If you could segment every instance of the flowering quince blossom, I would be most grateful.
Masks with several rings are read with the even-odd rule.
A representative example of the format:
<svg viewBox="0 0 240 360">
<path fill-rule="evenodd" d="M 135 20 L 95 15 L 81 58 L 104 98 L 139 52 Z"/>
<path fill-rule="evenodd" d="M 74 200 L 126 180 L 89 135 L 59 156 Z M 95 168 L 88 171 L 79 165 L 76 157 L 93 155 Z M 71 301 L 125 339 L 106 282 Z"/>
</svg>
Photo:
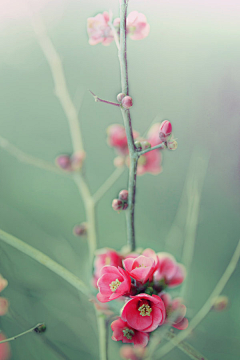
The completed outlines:
<svg viewBox="0 0 240 360">
<path fill-rule="evenodd" d="M 8 300 L 6 298 L 2 297 L 0 297 L 0 316 L 2 316 L 6 314 L 8 310 L 8 305 L 9 307 Z"/>
<path fill-rule="evenodd" d="M 161 294 L 160 296 L 164 303 L 166 310 L 167 317 L 165 322 L 167 323 L 169 318 L 174 311 L 177 311 L 179 314 L 172 326 L 178 329 L 179 330 L 185 330 L 188 326 L 188 320 L 189 319 L 185 318 L 186 312 L 186 307 L 182 302 L 180 298 L 175 298 L 177 299 L 172 300 L 170 295 L 166 293 Z"/>
<path fill-rule="evenodd" d="M 127 35 L 133 40 L 139 40 L 143 39 L 148 36 L 150 30 L 150 26 L 147 22 L 146 16 L 143 14 L 136 11 L 132 11 L 127 17 L 126 25 Z M 115 27 L 119 29 L 120 25 L 120 19 L 116 18 L 113 23 Z"/>
<path fill-rule="evenodd" d="M 141 255 L 136 258 L 128 258 L 123 261 L 124 268 L 131 277 L 144 284 L 148 279 L 152 278 L 155 268 L 155 264 L 156 266 L 154 259 Z"/>
<path fill-rule="evenodd" d="M 161 161 L 162 157 L 160 152 L 157 148 L 156 150 L 152 150 L 140 156 L 138 162 L 137 171 L 137 175 L 142 175 L 146 173 L 149 173 L 155 175 L 156 175 L 162 172 Z"/>
<path fill-rule="evenodd" d="M 119 267 L 117 268 L 113 266 L 104 266 L 101 270 L 100 278 L 98 280 L 97 285 L 99 289 L 99 293 L 97 295 L 98 300 L 102 302 L 107 302 L 113 300 L 122 296 L 122 295 L 129 294 L 131 287 L 131 279 L 129 275 L 123 269 Z"/>
<path fill-rule="evenodd" d="M 115 250 L 105 248 L 97 252 L 96 257 L 94 263 L 94 276 L 93 283 L 94 281 L 94 286 L 97 287 L 97 282 L 99 278 L 101 273 L 101 269 L 106 265 L 110 265 L 116 267 L 122 267 L 122 256 L 118 254 Z"/>
<path fill-rule="evenodd" d="M 89 44 L 91 45 L 95 45 L 101 42 L 104 46 L 108 46 L 114 40 L 113 33 L 108 23 L 110 19 L 108 12 L 103 12 L 103 14 L 98 14 L 94 17 L 91 17 L 87 19 L 87 30 L 89 37 Z"/>
<path fill-rule="evenodd" d="M 0 360 L 6 360 L 10 359 L 11 354 L 10 349 L 9 343 L 7 342 L 0 344 Z M 2 341 L 6 339 L 5 335 L 2 333 L 0 333 L 0 341 Z"/>
<path fill-rule="evenodd" d="M 127 322 L 132 328 L 137 330 L 147 332 L 153 332 L 156 328 L 164 323 L 166 316 L 166 312 L 164 304 L 162 300 L 159 296 L 155 295 L 151 296 L 143 293 L 144 294 L 139 294 L 131 297 L 132 299 L 127 302 L 123 308 L 121 316 L 122 320 Z"/>
<path fill-rule="evenodd" d="M 126 132 L 124 126 L 117 124 L 113 124 L 107 128 L 107 132 L 108 136 L 107 142 L 109 146 L 114 147 L 119 154 L 125 156 L 129 153 L 128 148 Z M 133 131 L 133 138 L 137 138 L 139 134 L 135 131 Z"/>
<path fill-rule="evenodd" d="M 111 328 L 113 331 L 112 339 L 115 341 L 121 341 L 124 343 L 132 343 L 135 345 L 140 345 L 144 347 L 147 345 L 149 339 L 149 335 L 145 332 L 139 331 L 133 328 L 125 321 L 124 321 L 120 318 L 111 323 Z"/>
<path fill-rule="evenodd" d="M 154 281 L 159 281 L 164 280 L 165 284 L 169 287 L 174 287 L 180 285 L 183 281 L 185 277 L 185 267 L 181 264 L 177 263 L 174 257 L 171 255 L 167 253 L 162 252 L 157 254 L 157 255 L 159 259 L 159 266 L 157 270 L 154 274 Z"/>
</svg>

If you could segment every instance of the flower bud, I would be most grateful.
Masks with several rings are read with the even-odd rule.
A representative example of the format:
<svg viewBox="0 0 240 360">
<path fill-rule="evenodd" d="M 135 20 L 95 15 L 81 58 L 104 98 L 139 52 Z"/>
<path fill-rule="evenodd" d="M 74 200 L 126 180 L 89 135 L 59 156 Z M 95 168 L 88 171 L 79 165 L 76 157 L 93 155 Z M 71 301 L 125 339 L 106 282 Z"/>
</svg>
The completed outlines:
<svg viewBox="0 0 240 360">
<path fill-rule="evenodd" d="M 73 230 L 73 234 L 76 236 L 83 236 L 87 234 L 87 223 L 83 223 L 79 225 L 76 225 Z"/>
<path fill-rule="evenodd" d="M 172 140 L 168 142 L 167 143 L 167 148 L 170 150 L 176 150 L 176 149 L 178 145 L 176 140 Z"/>
<path fill-rule="evenodd" d="M 228 304 L 228 298 L 229 297 L 225 296 L 222 295 L 217 297 L 213 300 L 213 304 L 212 309 L 217 311 L 221 311 L 225 310 Z"/>
<path fill-rule="evenodd" d="M 117 101 L 121 103 L 123 99 L 123 98 L 127 95 L 123 93 L 119 93 L 117 96 Z"/>
<path fill-rule="evenodd" d="M 141 151 L 142 149 L 142 145 L 140 141 L 135 141 L 134 144 L 137 150 L 137 151 Z"/>
<path fill-rule="evenodd" d="M 142 150 L 147 150 L 145 149 L 151 148 L 151 144 L 147 141 L 143 141 L 141 142 L 142 148 Z"/>
<path fill-rule="evenodd" d="M 122 206 L 122 210 L 126 210 L 128 207 L 128 203 L 124 203 L 123 208 Z"/>
<path fill-rule="evenodd" d="M 85 159 L 85 155 L 86 156 L 84 151 L 79 151 L 75 153 L 71 156 L 71 164 L 72 170 L 79 170 L 81 169 L 83 164 L 83 160 Z"/>
<path fill-rule="evenodd" d="M 172 131 L 172 125 L 170 121 L 166 120 L 162 122 L 159 129 L 159 138 L 163 141 L 167 141 L 168 137 L 171 135 Z"/>
<path fill-rule="evenodd" d="M 121 210 L 123 205 L 122 201 L 118 199 L 114 199 L 112 203 L 112 208 L 116 211 L 117 211 Z"/>
<path fill-rule="evenodd" d="M 133 104 L 132 99 L 130 96 L 125 96 L 122 100 L 122 106 L 126 109 L 130 109 L 128 108 L 132 107 Z"/>
<path fill-rule="evenodd" d="M 119 195 L 119 199 L 123 201 L 127 201 L 128 199 L 128 191 L 127 190 L 123 190 L 121 191 L 120 191 Z"/>
<path fill-rule="evenodd" d="M 71 165 L 71 160 L 69 156 L 67 155 L 61 155 L 57 157 L 55 161 L 57 166 L 64 170 L 69 171 L 71 171 L 72 170 Z"/>
</svg>

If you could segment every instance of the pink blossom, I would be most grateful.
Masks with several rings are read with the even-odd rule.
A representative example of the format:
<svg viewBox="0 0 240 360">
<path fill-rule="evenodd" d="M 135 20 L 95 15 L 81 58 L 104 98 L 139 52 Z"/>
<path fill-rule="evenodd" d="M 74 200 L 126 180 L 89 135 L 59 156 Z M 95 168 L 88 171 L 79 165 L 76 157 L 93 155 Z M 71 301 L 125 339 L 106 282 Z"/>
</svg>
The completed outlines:
<svg viewBox="0 0 240 360">
<path fill-rule="evenodd" d="M 120 355 L 123 359 L 132 360 L 140 360 L 144 358 L 146 348 L 145 348 L 142 346 L 136 346 L 132 347 L 131 345 L 123 345 L 120 350 Z"/>
<path fill-rule="evenodd" d="M 4 290 L 7 286 L 8 285 L 8 281 L 2 277 L 1 273 L 0 275 L 0 292 Z"/>
<path fill-rule="evenodd" d="M 130 12 L 127 18 L 126 24 L 127 34 L 133 40 L 140 40 L 148 36 L 150 30 L 150 26 L 147 22 L 146 16 L 143 14 L 136 11 L 132 11 L 134 12 Z M 113 23 L 117 30 L 120 26 L 120 19 L 116 18 Z"/>
<path fill-rule="evenodd" d="M 165 141 L 167 141 L 169 137 L 172 133 L 172 125 L 170 121 L 166 120 L 162 122 L 159 129 L 159 136 L 160 140 Z"/>
<path fill-rule="evenodd" d="M 122 261 L 125 269 L 131 277 L 144 284 L 148 280 L 151 278 L 155 269 L 155 262 L 152 258 L 141 255 L 136 258 L 128 258 Z"/>
<path fill-rule="evenodd" d="M 182 300 L 179 298 L 172 300 L 170 295 L 166 293 L 161 294 L 161 299 L 163 300 L 166 310 L 167 315 L 166 320 L 166 324 L 168 322 L 168 318 L 171 317 L 172 313 L 176 311 L 177 311 L 177 315 L 178 315 L 172 326 L 178 329 L 179 330 L 185 330 L 188 326 L 188 320 L 189 319 L 185 318 L 186 312 L 186 307 L 183 303 L 182 305 Z"/>
<path fill-rule="evenodd" d="M 9 343 L 7 342 L 0 344 L 0 360 L 6 360 L 10 359 L 11 354 L 10 349 Z M 2 341 L 6 339 L 5 335 L 2 333 L 0 333 L 0 341 Z"/>
<path fill-rule="evenodd" d="M 114 250 L 106 248 L 97 251 L 94 263 L 94 286 L 97 287 L 97 282 L 100 276 L 101 269 L 106 265 L 109 265 L 117 267 L 122 267 L 122 261 L 123 257 Z"/>
<path fill-rule="evenodd" d="M 101 302 L 107 302 L 113 300 L 122 296 L 129 293 L 131 288 L 131 279 L 129 275 L 120 267 L 116 267 L 107 265 L 109 266 L 104 266 L 101 270 L 100 277 L 98 280 L 97 284 L 99 291 L 97 295 L 97 299 Z"/>
<path fill-rule="evenodd" d="M 185 267 L 181 264 L 177 263 L 174 257 L 171 255 L 167 253 L 162 252 L 157 254 L 159 259 L 159 266 L 157 270 L 154 274 L 154 281 L 159 281 L 164 280 L 165 284 L 169 286 L 170 287 L 174 287 L 180 285 L 183 281 L 185 277 Z"/>
<path fill-rule="evenodd" d="M 101 43 L 106 46 L 110 44 L 114 39 L 112 30 L 108 24 L 109 20 L 110 20 L 108 12 L 103 12 L 103 14 L 98 14 L 94 17 L 91 17 L 87 19 L 87 30 L 89 37 L 89 44 L 91 45 L 95 45 L 99 43 Z"/>
<path fill-rule="evenodd" d="M 150 173 L 154 175 L 160 174 L 162 170 L 161 163 L 161 159 L 162 159 L 160 151 L 158 149 L 156 150 L 152 150 L 140 156 L 138 162 L 137 171 L 137 175 L 142 175 L 146 173 Z"/>
<path fill-rule="evenodd" d="M 6 314 L 8 310 L 8 305 L 9 307 L 8 300 L 6 298 L 2 297 L 0 297 L 0 316 L 2 316 Z"/>
<path fill-rule="evenodd" d="M 151 296 L 147 294 L 139 294 L 131 297 L 132 299 L 127 302 L 123 308 L 121 317 L 123 321 L 127 321 L 128 324 L 134 329 L 141 331 L 148 332 L 153 332 L 156 328 L 164 323 L 166 315 L 165 307 L 163 301 L 159 296 L 153 295 Z"/>
<path fill-rule="evenodd" d="M 147 134 L 147 138 L 152 147 L 156 146 L 162 143 L 162 140 L 160 140 L 159 135 L 159 128 L 161 125 L 161 123 L 156 123 L 152 125 Z"/>
<path fill-rule="evenodd" d="M 149 257 L 153 259 L 155 263 L 155 266 L 154 271 L 156 271 L 158 269 L 159 265 L 159 259 L 157 255 L 154 250 L 153 250 L 149 248 L 148 248 L 146 249 L 142 252 L 143 257 L 144 256 Z"/>
<path fill-rule="evenodd" d="M 108 137 L 107 141 L 109 145 L 109 146 L 114 147 L 117 151 L 118 153 L 124 156 L 128 154 L 128 146 L 126 132 L 124 126 L 117 124 L 115 124 L 108 127 L 107 130 Z M 138 132 L 133 131 L 133 135 L 135 139 L 138 135 Z"/>
<path fill-rule="evenodd" d="M 113 331 L 112 339 L 115 341 L 121 341 L 124 343 L 132 343 L 135 345 L 140 345 L 144 347 L 147 345 L 149 339 L 149 335 L 145 332 L 139 331 L 133 328 L 125 321 L 124 321 L 120 318 L 112 322 L 111 327 Z"/>
</svg>

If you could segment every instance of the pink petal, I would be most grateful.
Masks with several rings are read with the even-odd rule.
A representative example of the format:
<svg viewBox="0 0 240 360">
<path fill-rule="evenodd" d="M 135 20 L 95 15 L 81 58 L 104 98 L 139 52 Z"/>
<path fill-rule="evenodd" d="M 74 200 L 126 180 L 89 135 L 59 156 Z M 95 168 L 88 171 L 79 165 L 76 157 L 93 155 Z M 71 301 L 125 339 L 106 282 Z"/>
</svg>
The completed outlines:
<svg viewBox="0 0 240 360">
<path fill-rule="evenodd" d="M 136 334 L 133 339 L 134 341 L 134 345 L 140 345 L 144 347 L 148 344 L 149 339 L 149 335 L 147 333 L 139 331 L 136 331 Z"/>
<path fill-rule="evenodd" d="M 177 323 L 172 325 L 174 327 L 178 329 L 179 330 L 185 330 L 188 326 L 188 320 L 187 318 L 183 318 L 180 322 Z"/>
</svg>

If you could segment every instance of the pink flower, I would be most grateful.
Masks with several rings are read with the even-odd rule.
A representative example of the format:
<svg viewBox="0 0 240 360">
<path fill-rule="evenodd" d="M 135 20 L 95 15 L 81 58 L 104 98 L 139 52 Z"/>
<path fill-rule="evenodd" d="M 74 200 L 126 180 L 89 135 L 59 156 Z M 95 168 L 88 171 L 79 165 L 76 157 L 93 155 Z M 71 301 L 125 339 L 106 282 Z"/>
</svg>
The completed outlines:
<svg viewBox="0 0 240 360">
<path fill-rule="evenodd" d="M 129 275 L 120 267 L 117 268 L 113 266 L 104 266 L 101 271 L 100 277 L 98 280 L 97 284 L 99 291 L 97 295 L 97 299 L 101 302 L 107 302 L 113 300 L 122 296 L 129 293 L 131 288 L 131 279 Z"/>
<path fill-rule="evenodd" d="M 95 45 L 99 43 L 101 43 L 106 46 L 110 44 L 114 39 L 112 31 L 109 25 L 108 24 L 109 20 L 110 20 L 108 12 L 103 12 L 103 14 L 98 14 L 94 17 L 91 17 L 87 19 L 87 30 L 89 37 L 89 44 L 91 45 Z"/>
<path fill-rule="evenodd" d="M 97 287 L 97 282 L 100 276 L 101 270 L 105 265 L 109 265 L 117 267 L 122 267 L 122 256 L 118 254 L 115 250 L 114 250 L 106 248 L 100 250 L 99 249 L 96 255 L 94 263 L 94 286 Z"/>
<path fill-rule="evenodd" d="M 2 297 L 0 297 L 0 316 L 2 316 L 6 314 L 8 310 L 8 305 L 9 307 L 8 300 L 6 298 Z"/>
<path fill-rule="evenodd" d="M 153 259 L 155 263 L 155 266 L 154 271 L 156 271 L 158 269 L 159 265 L 159 259 L 157 255 L 154 250 L 153 250 L 149 248 L 148 248 L 144 250 L 142 254 L 144 256 L 149 257 Z"/>
<path fill-rule="evenodd" d="M 9 343 L 7 342 L 0 344 L 0 360 L 6 360 L 10 359 L 11 354 L 10 349 Z M 6 339 L 5 335 L 2 333 L 0 333 L 0 341 L 2 341 Z"/>
<path fill-rule="evenodd" d="M 125 269 L 131 277 L 144 284 L 147 280 L 151 278 L 155 269 L 155 262 L 152 258 L 141 255 L 136 258 L 128 258 L 122 261 Z"/>
<path fill-rule="evenodd" d="M 145 332 L 139 331 L 133 328 L 125 321 L 124 321 L 120 318 L 112 322 L 111 327 L 113 331 L 112 339 L 115 341 L 121 341 L 124 343 L 132 343 L 135 345 L 140 345 L 144 347 L 147 345 L 149 339 L 149 335 Z"/>
<path fill-rule="evenodd" d="M 127 35 L 133 40 L 140 40 L 148 36 L 150 30 L 150 26 L 147 22 L 146 16 L 143 14 L 136 11 L 134 11 L 128 14 L 126 25 L 127 31 Z M 113 23 L 119 33 L 120 23 L 120 18 L 116 18 Z"/>
<path fill-rule="evenodd" d="M 156 123 L 152 125 L 147 134 L 147 139 L 151 145 L 153 147 L 162 143 L 162 140 L 160 140 L 159 135 L 159 128 L 161 124 L 162 123 Z"/>
<path fill-rule="evenodd" d="M 0 292 L 4 290 L 7 286 L 8 285 L 8 281 L 2 277 L 1 273 L 0 275 Z"/>
<path fill-rule="evenodd" d="M 172 300 L 170 295 L 166 293 L 161 294 L 161 298 L 163 301 L 166 309 L 167 317 L 165 322 L 167 323 L 168 322 L 168 318 L 171 317 L 172 313 L 177 310 L 178 315 L 175 321 L 172 325 L 174 327 L 178 329 L 179 330 L 185 330 L 188 326 L 188 320 L 189 319 L 185 318 L 186 312 L 186 307 L 182 302 L 180 298 L 175 298 L 177 299 Z"/>
<path fill-rule="evenodd" d="M 163 301 L 159 296 L 153 295 L 151 296 L 147 294 L 139 294 L 132 297 L 132 299 L 127 302 L 123 308 L 121 317 L 123 321 L 127 321 L 128 324 L 134 329 L 141 331 L 148 332 L 153 332 L 156 328 L 164 323 L 166 315 L 165 307 Z"/>
<path fill-rule="evenodd" d="M 137 175 L 142 175 L 146 173 L 150 173 L 154 175 L 155 175 L 159 174 L 162 170 L 161 163 L 161 159 L 162 159 L 160 151 L 157 149 L 148 152 L 140 156 L 138 162 L 137 171 Z"/>
<path fill-rule="evenodd" d="M 136 346 L 132 347 L 131 345 L 123 345 L 120 350 L 120 355 L 123 359 L 132 360 L 140 360 L 144 358 L 145 352 L 146 349 L 144 347 L 140 346 Z"/>
<path fill-rule="evenodd" d="M 157 270 L 154 274 L 154 281 L 159 281 L 164 280 L 165 284 L 169 286 L 170 287 L 174 287 L 180 285 L 183 281 L 185 277 L 185 267 L 181 264 L 177 263 L 174 257 L 171 255 L 167 253 L 162 252 L 157 254 L 159 259 L 159 266 Z"/>
<path fill-rule="evenodd" d="M 122 155 L 124 156 L 128 154 L 128 146 L 126 132 L 124 126 L 117 124 L 115 124 L 108 127 L 107 130 L 108 137 L 107 141 L 109 146 L 116 148 L 117 152 Z M 133 131 L 133 135 L 135 139 L 138 135 L 138 132 Z"/>
</svg>

